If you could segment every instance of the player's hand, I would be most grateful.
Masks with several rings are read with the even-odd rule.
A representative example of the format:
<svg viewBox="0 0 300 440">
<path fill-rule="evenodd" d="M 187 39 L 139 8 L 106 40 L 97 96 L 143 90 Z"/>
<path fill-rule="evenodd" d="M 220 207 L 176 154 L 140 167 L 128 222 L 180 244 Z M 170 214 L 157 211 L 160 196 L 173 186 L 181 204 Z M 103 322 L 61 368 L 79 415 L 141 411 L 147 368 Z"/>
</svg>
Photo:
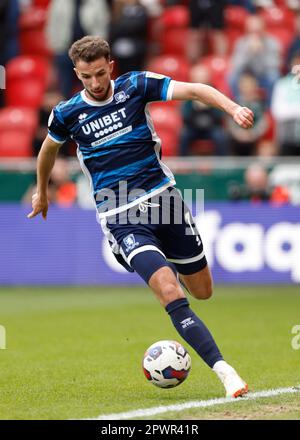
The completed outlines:
<svg viewBox="0 0 300 440">
<path fill-rule="evenodd" d="M 248 108 L 239 106 L 235 111 L 233 115 L 234 120 L 240 127 L 245 128 L 249 128 L 253 127 L 254 119 L 254 115 L 252 111 Z"/>
<path fill-rule="evenodd" d="M 32 218 L 36 216 L 41 213 L 42 213 L 43 218 L 46 220 L 48 208 L 48 201 L 47 197 L 41 197 L 38 193 L 34 193 L 32 197 L 32 210 L 27 216 L 27 218 Z"/>
</svg>

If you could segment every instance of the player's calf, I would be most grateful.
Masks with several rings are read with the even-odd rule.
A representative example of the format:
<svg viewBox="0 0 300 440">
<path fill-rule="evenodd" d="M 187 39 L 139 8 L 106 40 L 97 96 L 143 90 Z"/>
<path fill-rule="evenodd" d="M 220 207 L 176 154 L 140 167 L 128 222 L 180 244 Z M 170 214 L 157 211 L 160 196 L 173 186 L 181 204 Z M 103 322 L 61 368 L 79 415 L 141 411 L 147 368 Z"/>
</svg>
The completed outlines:
<svg viewBox="0 0 300 440">
<path fill-rule="evenodd" d="M 174 274 L 171 269 L 167 266 L 161 268 L 156 272 L 152 276 L 149 281 L 149 285 L 156 295 L 160 302 L 163 307 L 165 307 L 169 304 L 176 300 L 181 298 L 185 298 L 185 295 L 182 289 L 178 283 L 176 278 Z"/>
<path fill-rule="evenodd" d="M 211 275 L 208 266 L 203 269 L 193 274 L 188 275 L 184 275 L 180 274 L 180 278 L 183 284 L 191 295 L 198 299 L 204 300 L 208 299 L 212 296 L 213 290 L 213 284 Z"/>
</svg>

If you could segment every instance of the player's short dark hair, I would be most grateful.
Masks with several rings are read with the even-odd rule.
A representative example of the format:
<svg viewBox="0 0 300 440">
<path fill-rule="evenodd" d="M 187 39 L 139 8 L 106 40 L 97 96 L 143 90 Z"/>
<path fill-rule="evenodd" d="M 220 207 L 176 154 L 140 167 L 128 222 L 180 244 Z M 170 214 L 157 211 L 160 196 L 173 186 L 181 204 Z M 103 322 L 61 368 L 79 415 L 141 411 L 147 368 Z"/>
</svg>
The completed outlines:
<svg viewBox="0 0 300 440">
<path fill-rule="evenodd" d="M 74 65 L 80 60 L 87 62 L 91 62 L 103 57 L 108 61 L 110 60 L 110 47 L 107 41 L 102 38 L 98 36 L 86 36 L 74 42 L 70 48 L 68 53 Z"/>
</svg>

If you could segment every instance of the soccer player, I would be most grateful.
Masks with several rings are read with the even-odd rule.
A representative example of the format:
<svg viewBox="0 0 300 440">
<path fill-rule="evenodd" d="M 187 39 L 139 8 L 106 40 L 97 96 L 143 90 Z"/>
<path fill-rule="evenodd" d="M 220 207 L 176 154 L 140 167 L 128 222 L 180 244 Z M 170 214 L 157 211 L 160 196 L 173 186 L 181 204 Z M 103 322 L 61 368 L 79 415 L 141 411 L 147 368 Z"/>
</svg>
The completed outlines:
<svg viewBox="0 0 300 440">
<path fill-rule="evenodd" d="M 37 161 L 37 191 L 32 198 L 32 211 L 27 218 L 41 214 L 46 219 L 48 209 L 47 190 L 48 181 L 59 147 L 70 137 L 76 141 L 79 160 L 83 171 L 89 179 L 102 228 L 118 261 L 131 272 L 136 271 L 152 290 L 170 317 L 176 329 L 181 336 L 215 372 L 224 385 L 226 396 L 237 397 L 247 393 L 248 387 L 233 368 L 224 360 L 210 332 L 198 316 L 191 310 L 182 285 L 197 299 L 208 299 L 212 294 L 212 280 L 204 252 L 201 238 L 188 208 L 175 188 L 174 176 L 161 160 L 161 142 L 155 132 L 147 107 L 148 102 L 172 100 L 197 100 L 218 108 L 229 114 L 238 125 L 246 129 L 253 125 L 253 114 L 251 110 L 232 101 L 212 87 L 199 83 L 183 83 L 159 74 L 145 71 L 136 71 L 125 74 L 113 81 L 111 77 L 114 64 L 110 57 L 109 43 L 99 37 L 87 36 L 73 43 L 69 51 L 76 74 L 85 88 L 69 100 L 58 104 L 51 113 L 49 119 L 49 132 L 42 145 Z"/>
</svg>

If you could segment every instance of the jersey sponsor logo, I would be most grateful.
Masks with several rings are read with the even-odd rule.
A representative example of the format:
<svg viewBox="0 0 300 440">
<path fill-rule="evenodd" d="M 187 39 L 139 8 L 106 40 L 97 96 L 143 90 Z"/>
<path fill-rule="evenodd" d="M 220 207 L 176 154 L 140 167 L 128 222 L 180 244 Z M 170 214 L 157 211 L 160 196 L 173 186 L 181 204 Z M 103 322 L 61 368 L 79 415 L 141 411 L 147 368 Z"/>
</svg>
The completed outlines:
<svg viewBox="0 0 300 440">
<path fill-rule="evenodd" d="M 121 91 L 119 92 L 114 95 L 114 100 L 115 98 L 116 103 L 122 103 L 126 101 L 126 100 L 130 98 L 130 96 L 125 94 L 125 92 L 123 91 Z"/>
<path fill-rule="evenodd" d="M 123 135 L 132 131 L 132 126 L 129 126 L 117 131 L 110 134 L 92 143 L 91 146 L 94 147 L 98 146 L 104 143 Z M 104 134 L 108 133 L 114 129 L 113 127 L 109 127 L 108 129 L 105 129 L 99 133 L 97 133 L 96 132 L 95 137 L 99 137 L 103 135 Z"/>
<path fill-rule="evenodd" d="M 90 135 L 92 132 L 96 138 L 98 138 L 103 135 L 118 129 L 122 128 L 124 124 L 124 120 L 126 119 L 126 114 L 125 107 L 122 108 L 109 114 L 105 115 L 83 125 L 82 126 L 82 130 L 85 135 Z"/>
<path fill-rule="evenodd" d="M 139 245 L 139 242 L 136 241 L 134 235 L 135 234 L 130 234 L 124 238 L 123 241 L 126 247 L 126 252 L 133 250 L 133 249 Z"/>
</svg>

